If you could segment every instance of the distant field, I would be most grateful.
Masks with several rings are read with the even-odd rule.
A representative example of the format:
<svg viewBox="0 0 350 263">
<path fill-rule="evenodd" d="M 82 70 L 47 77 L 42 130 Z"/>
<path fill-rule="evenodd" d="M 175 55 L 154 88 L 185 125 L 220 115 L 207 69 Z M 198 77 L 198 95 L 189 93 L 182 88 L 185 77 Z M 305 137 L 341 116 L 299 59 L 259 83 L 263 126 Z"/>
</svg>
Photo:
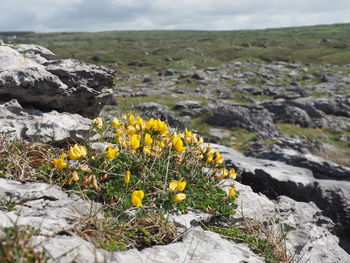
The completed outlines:
<svg viewBox="0 0 350 263">
<path fill-rule="evenodd" d="M 219 31 L 121 31 L 86 33 L 52 33 L 38 34 L 31 32 L 22 32 L 16 35 L 16 39 L 12 38 L 12 32 L 0 33 L 0 38 L 7 42 L 39 44 L 48 48 L 63 58 L 76 58 L 88 62 L 105 65 L 116 69 L 122 74 L 156 71 L 166 68 L 173 68 L 190 69 L 214 66 L 236 60 L 243 60 L 252 59 L 266 62 L 280 60 L 280 61 L 314 63 L 350 64 L 350 24 L 327 25 L 259 30 Z"/>
</svg>

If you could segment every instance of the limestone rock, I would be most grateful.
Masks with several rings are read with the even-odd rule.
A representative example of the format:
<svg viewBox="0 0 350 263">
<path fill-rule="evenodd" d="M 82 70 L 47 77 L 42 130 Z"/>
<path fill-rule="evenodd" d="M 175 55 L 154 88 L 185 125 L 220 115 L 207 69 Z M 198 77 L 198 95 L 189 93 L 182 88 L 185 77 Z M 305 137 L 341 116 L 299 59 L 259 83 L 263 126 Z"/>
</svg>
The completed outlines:
<svg viewBox="0 0 350 263">
<path fill-rule="evenodd" d="M 289 123 L 303 127 L 312 128 L 324 128 L 328 127 L 328 119 L 325 113 L 318 110 L 311 106 L 297 103 L 294 101 L 287 101 L 281 100 L 283 101 L 271 102 L 267 102 L 262 104 L 269 112 L 273 113 L 274 122 L 279 123 Z"/>
<path fill-rule="evenodd" d="M 150 248 L 147 248 L 141 251 L 132 250 L 124 252 L 118 253 L 116 257 L 117 261 L 115 262 L 130 262 L 141 263 L 150 260 L 157 263 L 173 263 L 184 262 L 203 263 L 201 262 L 234 263 L 249 262 L 253 263 L 264 262 L 263 258 L 257 256 L 250 251 L 246 245 L 237 244 L 221 238 L 218 234 L 198 229 L 191 229 L 184 237 L 182 241 L 165 246 L 158 246 Z"/>
<path fill-rule="evenodd" d="M 272 116 L 267 110 L 260 106 L 254 105 L 250 105 L 221 102 L 213 106 L 209 109 L 213 112 L 206 120 L 208 124 L 234 128 L 235 127 L 240 127 L 248 130 L 254 132 L 256 132 L 267 137 L 270 137 L 278 134 L 278 130 L 274 127 L 273 122 Z"/>
<path fill-rule="evenodd" d="M 246 157 L 242 154 L 235 150 L 230 148 L 218 145 L 213 146 L 222 153 L 228 166 L 234 167 L 240 172 L 243 183 L 251 186 L 254 191 L 263 193 L 270 198 L 274 199 L 281 195 L 285 195 L 298 201 L 308 202 L 312 201 L 323 211 L 324 215 L 331 218 L 336 224 L 335 228 L 339 235 L 348 236 L 350 232 L 349 226 L 350 224 L 350 182 L 346 181 L 319 179 L 315 178 L 310 170 L 288 165 L 281 162 Z"/>
<path fill-rule="evenodd" d="M 114 72 L 103 67 L 88 64 L 74 60 L 46 60 L 54 57 L 45 50 L 37 47 L 20 46 L 19 51 L 9 46 L 0 46 L 0 95 L 2 100 L 17 99 L 20 103 L 33 106 L 38 109 L 45 111 L 56 110 L 62 112 L 78 113 L 87 117 L 95 117 L 105 104 L 113 103 L 112 90 L 113 84 Z"/>
<path fill-rule="evenodd" d="M 266 230 L 270 231 L 271 235 L 282 236 L 285 234 L 288 256 L 293 256 L 296 261 L 301 263 L 336 262 L 346 262 L 350 260 L 350 255 L 339 246 L 339 238 L 332 234 L 334 223 L 328 218 L 323 216 L 320 209 L 313 203 L 297 202 L 285 196 L 281 196 L 275 201 L 269 200 L 265 195 L 254 193 L 250 187 L 237 183 L 236 184 L 240 194 L 237 201 L 240 207 L 234 217 L 237 220 L 242 222 L 248 218 L 263 224 Z"/>
<path fill-rule="evenodd" d="M 0 132 L 4 133 L 11 137 L 26 139 L 37 139 L 45 143 L 52 142 L 77 141 L 85 140 L 94 134 L 90 130 L 91 120 L 83 117 L 77 114 L 65 113 L 61 113 L 54 111 L 44 113 L 39 110 L 28 108 L 23 108 L 15 99 L 8 102 L 0 102 Z"/>
<path fill-rule="evenodd" d="M 54 54 L 54 53 L 47 49 L 43 47 L 38 45 L 28 44 L 18 44 L 20 45 L 16 45 L 16 49 L 19 53 L 27 55 L 38 55 L 47 60 L 54 60 L 59 58 Z"/>
<path fill-rule="evenodd" d="M 255 146 L 253 156 L 262 159 L 266 159 L 276 161 L 280 161 L 287 164 L 294 166 L 306 168 L 312 171 L 314 177 L 320 179 L 345 180 L 350 181 L 350 167 L 343 166 L 322 158 L 313 154 L 305 147 L 305 143 L 299 139 L 293 139 L 290 138 L 286 139 L 282 139 L 273 143 L 269 144 L 260 144 Z M 322 145 L 320 150 L 326 150 Z"/>
</svg>

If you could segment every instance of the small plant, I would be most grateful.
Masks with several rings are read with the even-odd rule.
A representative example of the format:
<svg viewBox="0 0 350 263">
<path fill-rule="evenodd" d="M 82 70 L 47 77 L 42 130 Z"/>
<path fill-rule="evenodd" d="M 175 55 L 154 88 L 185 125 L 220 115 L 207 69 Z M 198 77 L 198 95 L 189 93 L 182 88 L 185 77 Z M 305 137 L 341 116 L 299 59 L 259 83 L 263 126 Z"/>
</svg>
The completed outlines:
<svg viewBox="0 0 350 263">
<path fill-rule="evenodd" d="M 226 227 L 212 226 L 207 226 L 207 230 L 218 233 L 222 237 L 231 240 L 238 243 L 244 243 L 249 245 L 254 253 L 265 258 L 265 262 L 268 263 L 289 262 L 284 253 L 282 257 L 278 254 L 276 252 L 275 246 L 271 245 L 267 240 L 257 235 L 255 235 L 248 229 L 242 228 L 235 226 Z"/>
<path fill-rule="evenodd" d="M 0 200 L 0 210 L 4 209 L 8 211 L 13 211 L 17 208 L 15 208 L 16 206 L 16 202 L 15 202 L 11 200 Z"/>
<path fill-rule="evenodd" d="M 203 139 L 187 129 L 183 133 L 171 132 L 166 123 L 160 120 L 151 119 L 147 121 L 131 114 L 119 118 L 115 117 L 110 124 L 99 118 L 94 119 L 94 128 L 101 134 L 101 141 L 106 144 L 105 150 L 97 150 L 88 145 L 74 145 L 53 161 L 59 175 L 64 178 L 63 182 L 65 186 L 71 189 L 81 189 L 92 199 L 107 204 L 119 216 L 123 214 L 133 206 L 142 209 L 151 209 L 155 208 L 165 211 L 176 209 L 183 211 L 189 208 L 200 208 L 208 212 L 223 215 L 230 215 L 234 214 L 236 192 L 232 191 L 228 194 L 218 186 L 219 181 L 227 177 L 235 177 L 235 170 L 228 171 L 224 166 L 224 160 L 220 153 L 215 151 L 209 146 L 205 148 Z M 113 136 L 104 136 L 113 132 Z"/>
<path fill-rule="evenodd" d="M 44 252 L 34 251 L 34 249 L 30 243 L 30 238 L 39 232 L 33 228 L 29 226 L 15 226 L 1 229 L 2 233 L 0 231 L 0 262 L 5 263 L 21 262 L 26 263 L 36 263 L 47 262 L 47 258 L 45 257 Z"/>
</svg>

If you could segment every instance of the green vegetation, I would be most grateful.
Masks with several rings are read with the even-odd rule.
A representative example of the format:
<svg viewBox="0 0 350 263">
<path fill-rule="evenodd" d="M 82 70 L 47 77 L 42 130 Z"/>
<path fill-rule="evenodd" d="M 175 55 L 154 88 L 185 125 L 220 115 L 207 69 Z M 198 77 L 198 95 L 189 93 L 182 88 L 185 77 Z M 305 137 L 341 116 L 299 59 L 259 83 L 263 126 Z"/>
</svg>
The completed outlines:
<svg viewBox="0 0 350 263">
<path fill-rule="evenodd" d="M 316 129 L 304 128 L 290 124 L 276 124 L 280 129 L 284 133 L 290 135 L 296 135 L 301 137 L 310 138 L 330 145 L 325 151 L 318 151 L 313 153 L 323 158 L 345 166 L 350 166 L 350 158 L 349 160 L 350 153 L 349 142 L 345 140 L 341 140 L 341 136 L 344 135 L 350 136 L 350 130 L 338 132 L 330 130 L 318 128 Z"/>
<path fill-rule="evenodd" d="M 10 211 L 14 211 L 16 208 L 16 202 L 15 202 L 11 200 L 0 200 L 0 210 L 4 209 L 5 210 Z"/>
<path fill-rule="evenodd" d="M 290 62 L 295 61 L 309 63 L 316 63 L 350 64 L 349 24 L 337 24 L 313 26 L 258 30 L 218 31 L 119 31 L 88 33 L 52 33 L 38 34 L 29 32 L 17 35 L 16 43 L 32 43 L 41 45 L 48 48 L 61 57 L 66 58 L 74 58 L 92 63 L 104 65 L 114 68 L 121 74 L 126 74 L 138 72 L 147 72 L 169 68 L 179 68 L 184 69 L 192 67 L 203 68 L 210 66 L 215 66 L 235 60 L 255 59 L 268 62 L 277 60 Z M 10 39 L 9 34 L 0 34 L 0 38 L 6 41 Z"/>
<path fill-rule="evenodd" d="M 35 235 L 39 232 L 37 230 L 29 226 L 13 226 L 15 227 L 1 228 L 2 234 L 0 236 L 0 262 L 5 263 L 21 262 L 26 263 L 31 263 L 46 262 L 47 260 L 44 253 L 45 252 L 35 251 L 33 245 L 30 244 L 30 238 Z"/>
<path fill-rule="evenodd" d="M 265 263 L 270 263 L 287 262 L 287 257 L 284 250 L 282 253 L 280 252 L 281 246 L 280 248 L 281 242 L 276 243 L 267 238 L 263 238 L 255 233 L 254 231 L 252 232 L 249 228 L 243 227 L 238 227 L 234 226 L 228 227 L 208 226 L 207 229 L 214 232 L 218 233 L 222 237 L 233 241 L 237 243 L 244 243 L 249 245 L 254 253 L 265 258 Z"/>
</svg>

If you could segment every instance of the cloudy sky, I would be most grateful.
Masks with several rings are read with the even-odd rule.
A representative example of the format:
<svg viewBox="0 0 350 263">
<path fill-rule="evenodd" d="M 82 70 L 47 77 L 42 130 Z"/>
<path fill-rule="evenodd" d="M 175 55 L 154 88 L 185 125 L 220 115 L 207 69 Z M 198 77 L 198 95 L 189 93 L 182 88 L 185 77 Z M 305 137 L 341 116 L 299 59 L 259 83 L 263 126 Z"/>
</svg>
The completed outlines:
<svg viewBox="0 0 350 263">
<path fill-rule="evenodd" d="M 41 32 L 64 31 L 98 31 L 121 30 L 164 29 L 228 30 L 266 28 L 350 22 L 350 0 L 0 0 L 0 31 L 32 31 Z"/>
</svg>

